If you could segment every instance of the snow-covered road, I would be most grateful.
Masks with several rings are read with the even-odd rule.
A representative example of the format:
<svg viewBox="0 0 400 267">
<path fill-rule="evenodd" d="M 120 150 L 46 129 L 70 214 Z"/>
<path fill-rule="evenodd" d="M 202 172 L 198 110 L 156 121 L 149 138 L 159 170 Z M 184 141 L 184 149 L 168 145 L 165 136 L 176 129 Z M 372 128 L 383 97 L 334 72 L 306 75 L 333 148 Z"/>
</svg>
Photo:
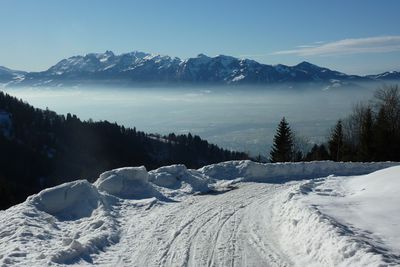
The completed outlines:
<svg viewBox="0 0 400 267">
<path fill-rule="evenodd" d="M 396 203 L 400 200 L 396 193 L 400 188 L 400 167 L 394 167 L 368 175 L 363 174 L 396 165 L 395 163 L 338 163 L 326 162 L 271 164 L 260 164 L 248 161 L 241 161 L 210 165 L 198 170 L 188 170 L 182 165 L 167 166 L 148 172 L 143 168 L 123 168 L 103 173 L 94 184 L 83 181 L 72 182 L 48 189 L 28 198 L 25 202 L 0 213 L 0 266 L 57 266 L 66 265 L 89 266 L 316 266 L 400 266 L 400 248 L 395 241 L 400 240 L 398 220 L 400 211 Z M 371 203 L 386 203 L 388 213 L 383 209 L 371 209 Z M 358 207 L 363 208 L 367 211 L 353 216 Z M 381 192 L 374 189 L 384 185 L 386 189 Z M 356 176 L 330 176 L 330 174 Z M 391 227 L 383 227 L 386 222 Z"/>
<path fill-rule="evenodd" d="M 230 191 L 213 195 L 207 195 L 191 196 L 179 203 L 171 203 L 155 204 L 151 201 L 143 205 L 133 208 L 129 200 L 124 202 L 120 207 L 122 212 L 120 221 L 123 231 L 120 242 L 105 252 L 94 257 L 93 262 L 106 265 L 125 266 L 288 266 L 292 265 L 291 261 L 280 248 L 279 241 L 275 235 L 277 226 L 273 220 L 276 210 L 276 194 L 288 185 L 281 185 L 249 183 L 241 185 Z"/>
</svg>

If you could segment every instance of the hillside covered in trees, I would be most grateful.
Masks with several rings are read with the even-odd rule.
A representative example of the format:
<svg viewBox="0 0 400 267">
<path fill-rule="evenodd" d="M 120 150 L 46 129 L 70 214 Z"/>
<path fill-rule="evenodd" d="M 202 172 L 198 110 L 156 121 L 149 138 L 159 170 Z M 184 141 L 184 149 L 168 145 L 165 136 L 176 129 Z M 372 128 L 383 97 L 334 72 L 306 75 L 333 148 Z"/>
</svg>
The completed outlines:
<svg viewBox="0 0 400 267">
<path fill-rule="evenodd" d="M 398 85 L 393 85 L 389 86 L 384 86 L 376 90 L 374 97 L 366 103 L 359 103 L 353 107 L 353 111 L 350 115 L 343 119 L 338 120 L 336 124 L 331 130 L 329 137 L 325 144 L 314 144 L 310 151 L 304 151 L 297 149 L 302 146 L 296 142 L 295 136 L 285 118 L 283 118 L 277 128 L 269 159 L 271 162 L 300 161 L 328 160 L 339 161 L 358 161 L 362 162 L 381 161 L 400 161 L 400 89 Z"/>
<path fill-rule="evenodd" d="M 202 166 L 223 161 L 249 158 L 245 153 L 234 152 L 222 149 L 215 145 L 209 143 L 198 136 L 169 134 L 168 136 L 149 134 L 105 121 L 82 121 L 74 115 L 59 115 L 52 111 L 38 109 L 0 91 L 0 210 L 22 201 L 28 196 L 41 190 L 64 182 L 79 179 L 95 180 L 101 172 L 111 169 L 126 166 L 136 166 L 143 165 L 150 170 L 161 166 L 180 163 L 190 168 L 198 168 Z"/>
<path fill-rule="evenodd" d="M 338 161 L 400 161 L 400 89 L 398 85 L 392 85 L 390 86 L 384 86 L 376 91 L 374 96 L 368 103 L 360 103 L 354 107 L 353 111 L 348 117 L 338 121 L 334 128 L 328 141 L 328 146 L 331 153 L 331 159 Z"/>
</svg>

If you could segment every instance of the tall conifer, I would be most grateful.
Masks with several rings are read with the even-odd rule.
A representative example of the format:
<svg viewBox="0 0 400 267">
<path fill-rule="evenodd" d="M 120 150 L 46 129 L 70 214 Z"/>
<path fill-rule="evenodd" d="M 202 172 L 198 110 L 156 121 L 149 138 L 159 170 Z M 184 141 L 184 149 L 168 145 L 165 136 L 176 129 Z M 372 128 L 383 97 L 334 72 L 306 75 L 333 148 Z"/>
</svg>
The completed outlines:
<svg viewBox="0 0 400 267">
<path fill-rule="evenodd" d="M 274 137 L 274 142 L 270 154 L 270 162 L 288 162 L 293 160 L 293 137 L 292 132 L 284 116 L 278 126 L 277 131 Z"/>
</svg>

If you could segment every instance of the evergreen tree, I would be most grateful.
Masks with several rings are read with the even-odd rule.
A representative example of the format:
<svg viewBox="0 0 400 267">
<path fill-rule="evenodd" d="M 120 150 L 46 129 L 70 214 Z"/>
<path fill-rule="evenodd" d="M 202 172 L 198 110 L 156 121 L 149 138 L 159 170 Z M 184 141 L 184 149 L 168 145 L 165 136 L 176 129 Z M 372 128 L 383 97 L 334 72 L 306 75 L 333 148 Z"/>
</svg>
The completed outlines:
<svg viewBox="0 0 400 267">
<path fill-rule="evenodd" d="M 288 162 L 293 160 L 294 151 L 293 150 L 293 139 L 292 132 L 284 116 L 278 126 L 277 131 L 274 137 L 274 142 L 270 154 L 270 162 Z"/>
<path fill-rule="evenodd" d="M 338 161 L 342 160 L 343 152 L 343 129 L 342 122 L 340 119 L 332 131 L 330 139 L 328 143 L 331 156 L 331 160 Z"/>
</svg>

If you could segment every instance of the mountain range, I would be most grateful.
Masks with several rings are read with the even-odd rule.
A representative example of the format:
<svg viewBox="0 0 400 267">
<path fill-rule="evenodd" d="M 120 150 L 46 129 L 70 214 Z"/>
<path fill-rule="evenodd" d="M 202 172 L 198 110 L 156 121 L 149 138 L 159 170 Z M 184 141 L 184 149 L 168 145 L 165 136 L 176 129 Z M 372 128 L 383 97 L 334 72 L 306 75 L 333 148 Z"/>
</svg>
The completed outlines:
<svg viewBox="0 0 400 267">
<path fill-rule="evenodd" d="M 281 83 L 316 82 L 334 84 L 368 81 L 400 80 L 400 72 L 394 71 L 368 76 L 349 75 L 312 64 L 308 62 L 302 62 L 294 66 L 262 64 L 256 61 L 248 59 L 243 59 L 222 55 L 211 57 L 201 54 L 196 57 L 183 60 L 179 58 L 136 51 L 117 55 L 110 51 L 103 53 L 91 53 L 84 56 L 75 56 L 62 60 L 45 71 L 37 72 L 26 72 L 13 70 L 0 66 L 0 82 L 5 83 L 9 86 L 51 86 L 76 85 L 84 83 L 121 84 L 148 83 L 175 84 L 249 84 L 260 85 Z"/>
</svg>

